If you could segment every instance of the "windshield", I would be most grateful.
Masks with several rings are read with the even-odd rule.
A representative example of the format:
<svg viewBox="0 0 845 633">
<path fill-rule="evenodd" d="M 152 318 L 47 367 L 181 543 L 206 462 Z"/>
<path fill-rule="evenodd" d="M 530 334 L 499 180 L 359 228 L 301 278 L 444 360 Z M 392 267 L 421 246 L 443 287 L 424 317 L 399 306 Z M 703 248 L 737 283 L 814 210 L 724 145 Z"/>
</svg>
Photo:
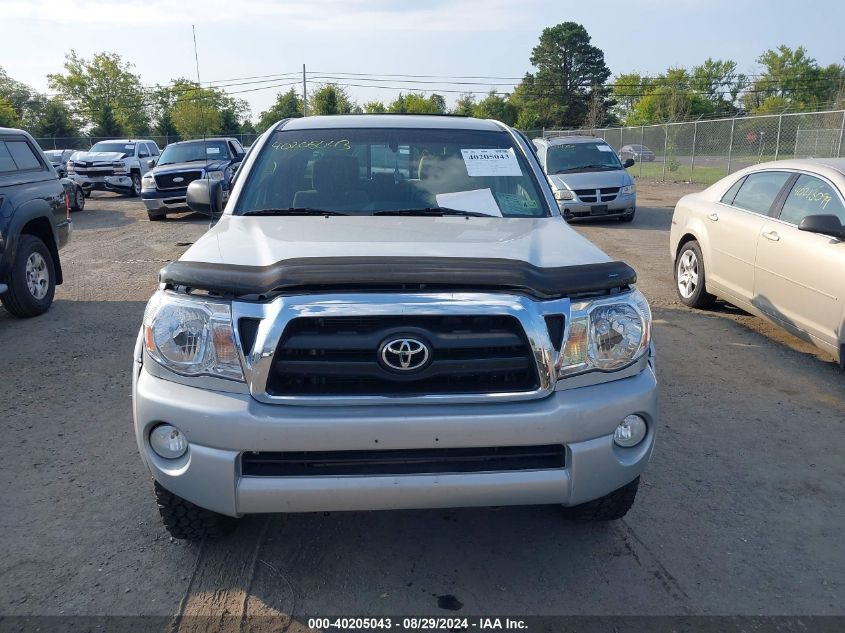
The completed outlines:
<svg viewBox="0 0 845 633">
<path fill-rule="evenodd" d="M 505 132 L 442 129 L 388 128 L 326 129 L 277 132 L 267 141 L 249 172 L 234 214 L 254 214 L 266 210 L 317 210 L 365 215 L 399 212 L 409 215 L 453 214 L 457 212 L 505 217 L 545 217 L 549 212 L 536 180 L 521 151 L 515 148 L 512 137 Z"/>
<path fill-rule="evenodd" d="M 88 151 L 93 152 L 116 152 L 127 155 L 133 155 L 135 150 L 135 145 L 133 144 L 122 142 L 98 142 Z"/>
<path fill-rule="evenodd" d="M 611 169 L 622 169 L 622 166 L 612 147 L 603 142 L 589 143 L 575 143 L 555 145 L 548 148 L 546 163 L 546 173 L 551 174 L 564 172 Z"/>
<path fill-rule="evenodd" d="M 157 165 L 173 164 L 187 162 L 228 159 L 230 155 L 225 141 L 200 141 L 202 142 L 180 143 L 168 145 L 163 151 Z"/>
</svg>

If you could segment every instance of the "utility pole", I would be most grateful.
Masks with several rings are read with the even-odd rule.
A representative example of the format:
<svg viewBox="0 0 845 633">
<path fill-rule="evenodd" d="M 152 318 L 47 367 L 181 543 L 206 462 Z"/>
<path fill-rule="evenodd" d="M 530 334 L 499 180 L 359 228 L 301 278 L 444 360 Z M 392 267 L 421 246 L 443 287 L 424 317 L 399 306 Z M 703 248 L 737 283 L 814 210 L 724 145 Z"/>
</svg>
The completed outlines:
<svg viewBox="0 0 845 633">
<path fill-rule="evenodd" d="M 306 70 L 306 66 L 307 65 L 303 64 L 302 69 L 302 74 L 303 96 L 303 116 L 307 116 L 307 89 Z"/>
</svg>

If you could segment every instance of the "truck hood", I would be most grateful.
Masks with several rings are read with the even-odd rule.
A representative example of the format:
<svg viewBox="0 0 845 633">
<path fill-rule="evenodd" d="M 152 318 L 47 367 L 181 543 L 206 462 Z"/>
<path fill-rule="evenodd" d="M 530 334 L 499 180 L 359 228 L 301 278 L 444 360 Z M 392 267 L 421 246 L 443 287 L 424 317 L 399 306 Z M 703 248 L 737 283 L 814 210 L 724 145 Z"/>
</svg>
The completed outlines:
<svg viewBox="0 0 845 633">
<path fill-rule="evenodd" d="M 195 161 L 176 163 L 170 163 L 163 165 L 157 165 L 153 170 L 153 174 L 159 174 L 185 171 L 210 170 L 208 171 L 222 170 L 228 165 L 229 161 L 217 160 L 212 161 Z"/>
<path fill-rule="evenodd" d="M 627 171 L 623 169 L 608 171 L 602 171 L 580 172 L 550 175 L 548 177 L 550 183 L 555 188 L 559 189 L 568 188 L 573 190 L 578 189 L 594 189 L 610 187 L 622 187 L 633 183 L 633 181 Z"/>
<path fill-rule="evenodd" d="M 76 162 L 97 162 L 114 161 L 123 159 L 126 155 L 125 153 L 117 152 L 79 152 L 74 155 L 73 160 Z"/>
<path fill-rule="evenodd" d="M 541 268 L 551 268 L 608 262 L 608 255 L 577 233 L 559 217 L 535 219 L 524 218 L 402 217 L 344 216 L 250 217 L 224 215 L 218 223 L 204 235 L 181 257 L 179 261 L 242 266 L 269 266 L 284 260 L 308 258 L 372 257 L 415 257 L 426 258 L 509 259 Z"/>
</svg>

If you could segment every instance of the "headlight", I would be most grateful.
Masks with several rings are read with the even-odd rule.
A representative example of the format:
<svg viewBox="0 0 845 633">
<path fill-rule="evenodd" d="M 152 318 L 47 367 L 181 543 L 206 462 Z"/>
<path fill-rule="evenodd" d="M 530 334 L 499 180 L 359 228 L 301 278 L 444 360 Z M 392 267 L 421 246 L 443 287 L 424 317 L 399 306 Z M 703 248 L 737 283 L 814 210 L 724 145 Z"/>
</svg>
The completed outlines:
<svg viewBox="0 0 845 633">
<path fill-rule="evenodd" d="M 148 190 L 156 188 L 155 181 L 154 177 L 150 174 L 145 174 L 142 179 L 142 190 Z"/>
<path fill-rule="evenodd" d="M 594 370 L 613 371 L 626 367 L 647 353 L 650 342 L 651 314 L 646 298 L 636 289 L 626 294 L 615 297 L 577 303 L 572 305 L 567 339 L 561 352 L 558 376 L 563 377 Z"/>
<path fill-rule="evenodd" d="M 572 191 L 567 189 L 558 189 L 554 191 L 554 197 L 558 200 L 574 200 L 574 195 Z"/>
<path fill-rule="evenodd" d="M 207 375 L 243 381 L 243 375 L 233 333 L 230 306 L 225 303 L 158 292 L 151 298 L 144 315 L 145 348 L 154 360 L 168 369 L 182 375 L 191 376 Z"/>
<path fill-rule="evenodd" d="M 632 184 L 631 185 L 625 186 L 621 188 L 620 194 L 622 195 L 626 195 L 635 193 L 636 189 L 636 185 Z"/>
<path fill-rule="evenodd" d="M 74 162 L 69 160 L 66 164 L 66 170 L 69 172 L 73 172 L 75 169 Z"/>
<path fill-rule="evenodd" d="M 116 161 L 112 163 L 113 170 L 114 168 L 115 173 L 124 173 L 127 171 L 126 166 L 122 161 Z"/>
<path fill-rule="evenodd" d="M 211 180 L 222 180 L 225 176 L 224 171 L 218 170 L 213 170 L 215 171 L 210 171 L 206 173 L 206 177 Z"/>
</svg>

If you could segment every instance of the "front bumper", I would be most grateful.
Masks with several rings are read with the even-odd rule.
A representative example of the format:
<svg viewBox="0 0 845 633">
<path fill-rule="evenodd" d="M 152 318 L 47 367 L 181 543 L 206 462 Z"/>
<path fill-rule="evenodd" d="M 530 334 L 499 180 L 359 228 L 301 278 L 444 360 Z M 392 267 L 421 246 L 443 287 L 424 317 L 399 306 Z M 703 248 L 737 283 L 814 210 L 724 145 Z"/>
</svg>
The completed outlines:
<svg viewBox="0 0 845 633">
<path fill-rule="evenodd" d="M 71 173 L 67 177 L 77 183 L 86 191 L 96 190 L 125 192 L 131 190 L 133 185 L 131 175 L 94 176 L 82 175 Z"/>
<path fill-rule="evenodd" d="M 634 214 L 636 207 L 636 193 L 627 195 L 619 196 L 612 202 L 604 203 L 585 203 L 577 200 L 569 201 L 558 201 L 559 208 L 565 219 L 588 217 L 618 217 Z M 596 207 L 606 207 L 606 211 L 604 210 L 597 212 Z"/>
<path fill-rule="evenodd" d="M 154 376 L 141 366 L 139 359 L 132 381 L 136 438 L 142 456 L 155 479 L 168 490 L 200 506 L 232 516 L 250 513 L 395 509 L 534 504 L 576 505 L 611 493 L 640 475 L 652 454 L 656 424 L 656 380 L 650 365 L 634 376 L 602 384 L 556 391 L 547 397 L 529 401 L 461 404 L 328 406 L 304 406 L 260 403 L 249 395 L 201 389 Z M 399 475 L 266 477 L 240 474 L 240 455 L 246 451 L 327 451 L 420 448 L 452 448 L 531 445 L 562 444 L 566 450 L 565 469 Z M 173 461 L 162 459 L 151 450 L 148 440 L 151 429 L 161 421 L 178 425 L 191 444 L 185 456 Z M 633 412 L 643 416 L 650 427 L 646 438 L 636 447 L 624 449 L 613 444 L 613 432 L 622 419 Z"/>
</svg>

